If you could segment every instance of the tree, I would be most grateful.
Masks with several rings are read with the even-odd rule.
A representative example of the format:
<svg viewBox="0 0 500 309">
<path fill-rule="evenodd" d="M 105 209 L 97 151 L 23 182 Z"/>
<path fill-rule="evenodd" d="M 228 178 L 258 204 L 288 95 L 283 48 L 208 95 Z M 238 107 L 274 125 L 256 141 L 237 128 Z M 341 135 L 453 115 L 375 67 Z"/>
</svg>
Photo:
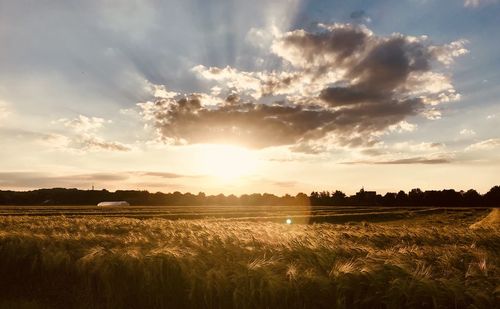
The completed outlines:
<svg viewBox="0 0 500 309">
<path fill-rule="evenodd" d="M 396 196 L 396 202 L 397 206 L 403 206 L 408 205 L 408 195 L 402 190 L 398 192 Z"/>
<path fill-rule="evenodd" d="M 496 206 L 500 206 L 500 186 L 494 186 L 485 194 L 484 199 L 485 197 L 485 202 L 489 205 Z"/>
<path fill-rule="evenodd" d="M 335 205 L 344 205 L 346 202 L 346 194 L 338 190 L 337 190 L 332 194 L 331 199 L 332 197 L 332 204 Z"/>
<path fill-rule="evenodd" d="M 482 198 L 480 194 L 475 190 L 473 189 L 469 189 L 467 192 L 463 193 L 462 198 L 463 196 L 463 204 L 469 206 L 476 206 L 481 204 L 482 202 Z"/>
</svg>

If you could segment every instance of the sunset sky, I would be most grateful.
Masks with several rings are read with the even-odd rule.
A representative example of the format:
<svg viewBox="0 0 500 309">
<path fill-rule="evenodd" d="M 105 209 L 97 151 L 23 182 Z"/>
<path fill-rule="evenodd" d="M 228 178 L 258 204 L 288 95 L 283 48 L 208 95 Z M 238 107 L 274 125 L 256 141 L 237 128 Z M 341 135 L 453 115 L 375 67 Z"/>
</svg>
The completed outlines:
<svg viewBox="0 0 500 309">
<path fill-rule="evenodd" d="M 363 187 L 380 192 L 415 189 L 474 188 L 483 193 L 500 181 L 500 0 L 405 0 L 383 1 L 258 0 L 80 1 L 0 0 L 0 189 L 23 190 L 58 187 L 126 189 L 237 194 L 259 192 L 280 194 L 338 189 L 351 194 Z"/>
</svg>

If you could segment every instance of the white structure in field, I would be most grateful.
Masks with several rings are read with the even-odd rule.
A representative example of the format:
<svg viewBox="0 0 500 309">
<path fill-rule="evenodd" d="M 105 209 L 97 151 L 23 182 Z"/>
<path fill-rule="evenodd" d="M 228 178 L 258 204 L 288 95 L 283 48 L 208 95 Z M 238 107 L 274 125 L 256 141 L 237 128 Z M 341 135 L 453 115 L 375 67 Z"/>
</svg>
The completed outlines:
<svg viewBox="0 0 500 309">
<path fill-rule="evenodd" d="M 97 206 L 130 206 L 130 204 L 128 202 L 124 201 L 105 201 L 97 204 Z"/>
</svg>

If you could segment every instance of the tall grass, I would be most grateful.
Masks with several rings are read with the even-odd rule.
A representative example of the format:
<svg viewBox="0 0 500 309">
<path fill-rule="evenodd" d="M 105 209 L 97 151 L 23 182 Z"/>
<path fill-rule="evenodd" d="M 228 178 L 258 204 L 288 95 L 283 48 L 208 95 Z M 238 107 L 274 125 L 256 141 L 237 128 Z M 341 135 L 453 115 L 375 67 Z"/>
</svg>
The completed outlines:
<svg viewBox="0 0 500 309">
<path fill-rule="evenodd" d="M 88 217 L 76 218 L 52 217 L 0 217 L 0 307 L 49 308 L 202 308 L 452 308 L 493 308 L 498 304 L 500 293 L 500 232 L 496 230 L 469 230 L 465 224 L 442 224 L 438 226 L 415 226 L 366 224 L 335 225 L 331 224 L 289 225 L 267 222 L 146 219 Z"/>
</svg>

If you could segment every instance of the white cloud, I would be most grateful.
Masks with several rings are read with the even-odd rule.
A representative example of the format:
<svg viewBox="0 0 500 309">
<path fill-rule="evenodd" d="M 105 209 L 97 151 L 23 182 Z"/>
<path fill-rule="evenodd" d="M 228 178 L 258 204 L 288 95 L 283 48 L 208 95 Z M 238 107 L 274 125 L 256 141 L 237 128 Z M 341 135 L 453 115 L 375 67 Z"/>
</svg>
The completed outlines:
<svg viewBox="0 0 500 309">
<path fill-rule="evenodd" d="M 437 120 L 441 119 L 442 114 L 441 113 L 439 110 L 435 109 L 430 109 L 425 111 L 424 110 L 423 115 L 424 117 L 430 120 Z"/>
<path fill-rule="evenodd" d="M 112 121 L 96 117 L 88 117 L 80 114 L 77 118 L 71 119 L 62 118 L 54 122 L 55 124 L 60 123 L 73 131 L 66 136 L 58 134 L 49 134 L 44 140 L 47 144 L 51 144 L 54 148 L 60 149 L 65 147 L 71 149 L 75 149 L 83 151 L 97 151 L 101 150 L 114 151 L 127 151 L 132 150 L 130 146 L 117 142 L 111 141 L 107 141 L 97 135 L 98 131 L 103 128 L 105 123 L 112 123 Z"/>
<path fill-rule="evenodd" d="M 464 7 L 475 8 L 476 8 L 482 5 L 487 5 L 497 3 L 497 0 L 465 0 L 464 3 Z"/>
<path fill-rule="evenodd" d="M 146 87 L 145 85 L 146 90 L 150 93 L 156 98 L 160 98 L 167 99 L 174 98 L 175 96 L 179 95 L 179 93 L 173 92 L 166 89 L 165 85 L 160 85 L 154 84 L 148 81 L 146 81 Z"/>
<path fill-rule="evenodd" d="M 466 49 L 465 46 L 468 42 L 468 41 L 464 39 L 459 39 L 461 40 L 454 41 L 448 44 L 443 45 L 439 46 L 433 46 L 429 48 L 438 61 L 447 66 L 448 66 L 454 63 L 455 58 L 469 53 L 469 50 Z"/>
<path fill-rule="evenodd" d="M 409 142 L 399 142 L 401 143 L 396 143 L 391 146 L 393 149 L 401 151 L 412 152 L 435 152 L 438 150 L 442 150 L 445 146 L 445 145 L 441 143 L 431 142 L 423 142 L 419 143 Z"/>
<path fill-rule="evenodd" d="M 472 144 L 465 149 L 467 150 L 489 150 L 494 149 L 500 147 L 500 138 L 494 138 L 490 139 L 479 142 Z"/>
<path fill-rule="evenodd" d="M 472 136 L 476 135 L 476 132 L 474 130 L 465 128 L 460 131 L 460 135 L 467 136 Z"/>
<path fill-rule="evenodd" d="M 416 124 L 412 124 L 407 122 L 408 121 L 402 121 L 394 125 L 389 126 L 388 129 L 391 132 L 396 132 L 400 133 L 407 132 L 412 132 L 416 130 L 417 126 Z"/>
<path fill-rule="evenodd" d="M 7 102 L 3 101 L 0 100 L 0 120 L 7 118 L 7 117 L 10 113 L 10 109 L 9 111 Z"/>
<path fill-rule="evenodd" d="M 346 159 L 348 161 L 340 161 L 344 164 L 446 164 L 451 162 L 455 159 L 455 154 L 446 150 L 446 144 L 435 142 L 420 142 L 408 141 L 391 144 L 378 143 L 372 148 L 359 149 L 358 152 L 350 152 Z"/>
<path fill-rule="evenodd" d="M 81 149 L 89 151 L 99 151 L 103 150 L 108 151 L 131 151 L 131 146 L 127 145 L 117 142 L 111 141 L 107 141 L 99 137 L 95 136 L 82 136 L 75 141 Z"/>
<path fill-rule="evenodd" d="M 103 127 L 104 123 L 110 123 L 110 120 L 107 121 L 102 118 L 94 117 L 88 117 L 83 115 L 79 115 L 79 116 L 73 119 L 62 118 L 57 120 L 56 123 L 62 123 L 66 127 L 71 129 L 78 133 L 85 133 L 94 132 Z"/>
<path fill-rule="evenodd" d="M 273 40 L 278 37 L 282 34 L 278 27 L 272 24 L 265 28 L 258 28 L 252 27 L 247 33 L 245 40 L 252 45 L 261 49 L 267 49 L 270 45 Z"/>
</svg>

